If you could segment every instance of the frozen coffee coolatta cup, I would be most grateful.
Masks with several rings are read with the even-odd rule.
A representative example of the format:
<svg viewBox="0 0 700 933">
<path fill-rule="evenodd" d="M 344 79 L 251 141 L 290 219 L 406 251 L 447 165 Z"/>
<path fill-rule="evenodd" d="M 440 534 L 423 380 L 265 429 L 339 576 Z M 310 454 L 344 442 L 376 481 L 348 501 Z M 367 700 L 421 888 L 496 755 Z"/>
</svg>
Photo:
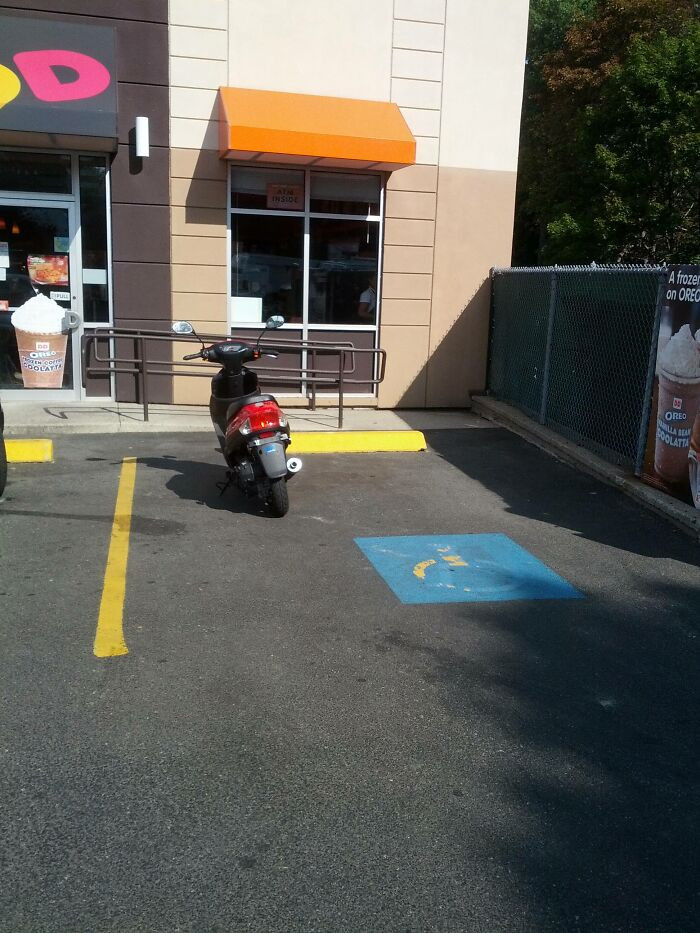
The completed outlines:
<svg viewBox="0 0 700 933">
<path fill-rule="evenodd" d="M 70 318 L 73 312 L 67 312 L 56 303 L 44 295 L 38 294 L 12 313 L 11 322 L 14 326 L 24 386 L 28 388 L 62 388 L 64 374 L 68 329 L 71 325 Z"/>
<path fill-rule="evenodd" d="M 685 324 L 669 341 L 660 356 L 657 371 L 659 384 L 654 469 L 661 478 L 672 484 L 686 482 L 688 474 L 688 463 L 691 435 L 700 406 L 700 344 L 693 336 L 689 326 Z"/>
</svg>

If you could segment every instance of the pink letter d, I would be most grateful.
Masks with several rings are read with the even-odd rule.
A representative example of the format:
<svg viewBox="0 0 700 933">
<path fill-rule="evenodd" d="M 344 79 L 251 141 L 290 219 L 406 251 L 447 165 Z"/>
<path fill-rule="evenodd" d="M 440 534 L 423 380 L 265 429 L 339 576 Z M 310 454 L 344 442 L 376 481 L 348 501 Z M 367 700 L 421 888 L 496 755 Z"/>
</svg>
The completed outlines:
<svg viewBox="0 0 700 933">
<path fill-rule="evenodd" d="M 47 102 L 60 102 L 90 98 L 99 95 L 109 86 L 111 79 L 110 73 L 104 65 L 88 55 L 68 50 L 40 50 L 15 53 L 14 61 L 34 95 L 40 100 Z M 64 83 L 59 81 L 52 69 L 57 66 L 70 68 L 77 73 L 76 80 Z"/>
</svg>

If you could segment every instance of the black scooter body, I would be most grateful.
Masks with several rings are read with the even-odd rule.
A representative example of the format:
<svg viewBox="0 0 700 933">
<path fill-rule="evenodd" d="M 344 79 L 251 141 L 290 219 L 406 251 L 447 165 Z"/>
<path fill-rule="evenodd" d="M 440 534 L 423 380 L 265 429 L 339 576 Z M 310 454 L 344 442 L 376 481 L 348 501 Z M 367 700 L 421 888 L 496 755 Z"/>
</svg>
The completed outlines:
<svg viewBox="0 0 700 933">
<path fill-rule="evenodd" d="M 247 492 L 251 492 L 260 481 L 286 478 L 288 474 L 285 450 L 289 443 L 288 434 L 277 431 L 274 437 L 263 440 L 244 436 L 238 432 L 229 430 L 230 423 L 242 408 L 259 402 L 272 401 L 276 403 L 275 397 L 260 393 L 257 374 L 238 363 L 240 351 L 250 349 L 245 345 L 230 342 L 216 346 L 216 359 L 225 365 L 211 380 L 210 416 L 221 445 L 222 452 L 229 467 L 234 471 L 240 486 Z"/>
</svg>

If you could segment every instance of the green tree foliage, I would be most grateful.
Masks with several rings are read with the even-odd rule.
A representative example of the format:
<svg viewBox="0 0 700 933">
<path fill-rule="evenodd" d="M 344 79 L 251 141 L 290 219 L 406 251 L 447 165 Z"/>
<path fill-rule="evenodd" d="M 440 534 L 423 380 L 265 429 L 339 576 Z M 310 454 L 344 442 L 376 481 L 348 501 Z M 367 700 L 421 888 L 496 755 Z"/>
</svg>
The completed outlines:
<svg viewBox="0 0 700 933">
<path fill-rule="evenodd" d="M 700 28 L 692 0 L 598 0 L 588 4 L 564 0 L 533 0 L 518 190 L 514 260 L 518 262 L 694 261 L 700 249 L 698 190 L 700 175 Z M 559 16 L 546 28 L 542 18 L 556 6 Z"/>
</svg>

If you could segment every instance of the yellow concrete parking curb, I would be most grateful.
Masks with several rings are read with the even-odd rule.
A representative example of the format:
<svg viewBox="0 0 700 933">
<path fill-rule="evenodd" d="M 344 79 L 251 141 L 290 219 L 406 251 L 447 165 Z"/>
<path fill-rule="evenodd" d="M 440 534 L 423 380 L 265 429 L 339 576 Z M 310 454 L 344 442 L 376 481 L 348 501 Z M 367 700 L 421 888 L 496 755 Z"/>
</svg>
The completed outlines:
<svg viewBox="0 0 700 933">
<path fill-rule="evenodd" d="M 328 453 L 413 452 L 426 450 L 427 446 L 423 433 L 419 431 L 378 431 L 294 432 L 288 453 L 297 454 Z"/>
<path fill-rule="evenodd" d="M 49 439 L 6 439 L 5 443 L 8 463 L 53 462 L 53 441 Z"/>
</svg>

